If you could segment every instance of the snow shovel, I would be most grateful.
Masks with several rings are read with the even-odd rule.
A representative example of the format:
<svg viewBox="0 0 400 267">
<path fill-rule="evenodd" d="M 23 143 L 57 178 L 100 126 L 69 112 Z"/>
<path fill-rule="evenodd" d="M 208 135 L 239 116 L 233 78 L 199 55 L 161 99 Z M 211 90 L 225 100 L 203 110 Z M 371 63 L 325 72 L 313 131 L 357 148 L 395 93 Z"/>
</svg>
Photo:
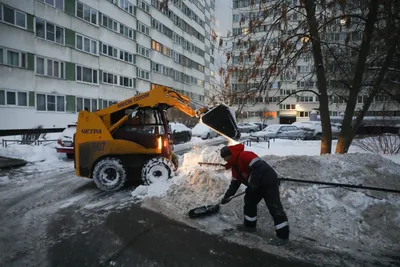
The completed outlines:
<svg viewBox="0 0 400 267">
<path fill-rule="evenodd" d="M 217 204 L 211 205 L 207 205 L 200 207 L 199 207 L 192 209 L 188 212 L 189 217 L 192 218 L 197 218 L 206 216 L 214 214 L 218 212 L 220 207 L 221 202 Z M 227 199 L 229 199 L 230 200 L 234 198 L 238 197 L 245 194 L 246 193 L 244 190 L 244 192 L 237 194 Z"/>
</svg>

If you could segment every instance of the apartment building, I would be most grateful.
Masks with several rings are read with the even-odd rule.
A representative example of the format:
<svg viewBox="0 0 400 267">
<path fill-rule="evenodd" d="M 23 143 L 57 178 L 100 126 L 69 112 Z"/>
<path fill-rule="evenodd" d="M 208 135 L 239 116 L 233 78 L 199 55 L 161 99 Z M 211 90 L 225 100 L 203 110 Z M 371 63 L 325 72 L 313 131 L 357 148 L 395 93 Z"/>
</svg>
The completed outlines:
<svg viewBox="0 0 400 267">
<path fill-rule="evenodd" d="M 212 56 L 216 41 L 212 41 L 215 0 L 183 0 L 170 2 L 168 12 L 161 9 L 160 0 L 0 0 L 0 122 L 3 129 L 26 129 L 41 125 L 46 128 L 53 127 L 64 127 L 69 123 L 76 122 L 78 112 L 83 109 L 94 111 L 108 106 L 114 103 L 151 89 L 156 84 L 168 86 L 188 96 L 193 100 L 200 103 L 204 101 L 204 92 L 210 88 L 210 74 L 215 72 Z"/>
<path fill-rule="evenodd" d="M 266 117 L 269 123 L 291 123 L 297 121 L 306 121 L 310 119 L 310 111 L 319 108 L 318 97 L 311 92 L 303 92 L 295 94 L 279 104 L 284 98 L 300 90 L 307 89 L 317 91 L 315 75 L 312 75 L 313 69 L 313 59 L 310 50 L 302 54 L 297 62 L 268 84 L 268 88 L 271 88 L 266 94 L 249 99 L 237 101 L 241 103 L 246 103 L 239 117 L 250 120 L 259 120 Z M 248 0 L 233 0 L 232 29 L 232 34 L 247 40 L 250 18 L 259 18 L 264 19 L 264 13 L 258 9 L 259 0 L 252 1 Z M 400 107 L 387 96 L 381 95 L 376 97 L 373 104 L 367 114 L 368 117 L 375 116 L 400 116 Z M 328 28 L 326 34 L 320 37 L 325 40 L 345 41 L 350 36 L 350 42 L 359 42 L 363 35 L 358 31 L 351 32 L 351 28 L 337 26 L 333 29 Z M 247 51 L 250 44 L 242 41 L 240 45 L 233 41 L 233 46 L 231 66 L 254 65 L 255 55 L 247 56 Z M 257 78 L 242 82 L 240 73 L 232 73 L 230 87 L 234 90 L 257 89 L 261 83 L 257 80 L 265 71 L 269 63 L 265 60 L 264 65 L 257 70 Z M 255 33 L 251 35 L 251 40 L 256 41 L 266 37 L 266 31 L 271 34 L 266 38 L 274 38 L 283 33 L 281 28 L 271 29 L 275 26 L 271 18 L 267 17 L 262 25 L 256 28 Z M 346 106 L 339 93 L 330 95 L 330 115 L 339 119 L 344 113 Z M 295 12 L 289 12 L 287 24 L 295 27 L 300 19 Z M 361 108 L 367 96 L 360 95 L 356 109 Z M 244 58 L 239 62 L 239 52 L 244 52 Z M 328 86 L 335 86 L 332 80 Z M 337 88 L 341 93 L 345 88 Z M 299 4 L 298 0 L 289 1 Z M 322 7 L 317 5 L 317 12 Z M 347 21 L 339 21 L 344 25 Z"/>
</svg>

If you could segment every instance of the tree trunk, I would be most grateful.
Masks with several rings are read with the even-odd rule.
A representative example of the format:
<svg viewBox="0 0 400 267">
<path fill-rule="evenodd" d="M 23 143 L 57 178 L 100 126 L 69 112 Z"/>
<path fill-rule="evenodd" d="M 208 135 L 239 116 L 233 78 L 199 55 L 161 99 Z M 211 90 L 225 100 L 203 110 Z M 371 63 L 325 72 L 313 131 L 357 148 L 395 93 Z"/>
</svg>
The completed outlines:
<svg viewBox="0 0 400 267">
<path fill-rule="evenodd" d="M 355 68 L 355 72 L 348 100 L 346 107 L 345 114 L 342 123 L 342 128 L 339 135 L 339 139 L 336 148 L 336 153 L 340 154 L 347 153 L 348 148 L 347 144 L 351 143 L 352 135 L 352 122 L 359 92 L 365 71 L 365 65 L 369 52 L 371 42 L 372 38 L 373 29 L 377 18 L 378 0 L 371 0 L 369 7 L 369 13 L 366 22 L 365 28 L 363 34 L 363 40 L 361 44 L 359 56 Z"/>
<path fill-rule="evenodd" d="M 320 107 L 319 107 L 322 130 L 321 147 L 320 154 L 330 154 L 332 149 L 332 132 L 330 119 L 329 112 L 329 103 L 327 91 L 327 85 L 325 69 L 324 67 L 322 54 L 320 38 L 318 31 L 318 24 L 315 15 L 315 1 L 311 0 L 305 0 L 305 6 L 307 19 L 307 23 L 309 27 L 310 33 L 310 38 L 312 45 L 312 50 L 314 61 L 314 66 L 316 70 L 317 82 L 317 87 L 320 95 L 319 100 Z"/>
<path fill-rule="evenodd" d="M 357 116 L 355 124 L 353 126 L 351 134 L 347 140 L 345 149 L 347 152 L 353 140 L 356 135 L 358 130 L 361 125 L 364 118 L 372 103 L 374 98 L 380 90 L 381 84 L 393 60 L 396 50 L 398 37 L 396 36 L 400 35 L 400 29 L 397 30 L 397 35 L 392 36 L 390 42 L 390 47 L 383 64 L 380 70 L 377 78 L 374 84 L 374 86 L 371 92 L 368 96 L 362 108 L 361 112 Z"/>
</svg>

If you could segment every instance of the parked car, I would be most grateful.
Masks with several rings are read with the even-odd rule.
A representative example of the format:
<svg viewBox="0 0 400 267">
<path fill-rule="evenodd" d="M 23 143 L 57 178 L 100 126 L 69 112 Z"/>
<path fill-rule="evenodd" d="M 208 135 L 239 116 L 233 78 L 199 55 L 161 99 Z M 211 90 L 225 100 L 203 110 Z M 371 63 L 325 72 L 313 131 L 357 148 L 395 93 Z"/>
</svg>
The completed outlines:
<svg viewBox="0 0 400 267">
<path fill-rule="evenodd" d="M 301 122 L 295 122 L 291 124 L 307 132 L 311 132 L 312 138 L 313 139 L 320 139 L 322 135 L 322 126 L 320 121 L 305 121 Z M 339 124 L 335 123 L 331 125 L 332 133 L 333 137 L 338 136 L 339 132 L 340 134 L 340 129 Z"/>
<path fill-rule="evenodd" d="M 244 122 L 242 123 L 238 123 L 237 125 L 241 133 L 253 133 L 260 130 L 260 127 L 258 125 L 251 123 Z"/>
<path fill-rule="evenodd" d="M 259 130 L 261 131 L 262 130 L 268 126 L 266 123 L 259 122 L 255 122 L 252 124 L 255 124 L 259 126 Z"/>
<path fill-rule="evenodd" d="M 198 123 L 192 130 L 192 135 L 204 139 L 208 139 L 213 138 L 218 136 L 218 133 L 212 130 L 208 127 L 200 123 Z"/>
<path fill-rule="evenodd" d="M 72 159 L 74 158 L 74 152 L 75 154 L 74 148 L 74 144 L 73 139 L 74 135 L 76 132 L 76 124 L 68 124 L 66 129 L 62 132 L 57 141 L 56 149 L 57 153 L 65 153 L 67 157 L 67 158 Z"/>
<path fill-rule="evenodd" d="M 172 135 L 173 143 L 175 144 L 188 142 L 191 140 L 192 136 L 192 130 L 183 124 L 181 123 L 170 123 L 170 127 Z"/>
<path fill-rule="evenodd" d="M 282 139 L 288 139 L 297 140 L 295 139 L 303 140 L 305 139 L 305 135 L 304 131 L 299 128 L 295 126 L 284 124 L 273 124 L 268 126 L 261 131 L 258 132 L 254 134 L 254 136 L 261 137 L 277 138 Z"/>
</svg>

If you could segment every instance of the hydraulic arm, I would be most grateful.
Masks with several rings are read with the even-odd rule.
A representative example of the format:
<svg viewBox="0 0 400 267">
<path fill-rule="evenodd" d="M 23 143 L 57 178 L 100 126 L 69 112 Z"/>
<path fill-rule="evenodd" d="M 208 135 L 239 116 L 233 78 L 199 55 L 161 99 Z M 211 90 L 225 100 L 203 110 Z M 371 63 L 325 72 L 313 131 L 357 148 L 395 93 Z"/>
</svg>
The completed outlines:
<svg viewBox="0 0 400 267">
<path fill-rule="evenodd" d="M 236 122 L 228 106 L 221 104 L 213 108 L 203 107 L 195 110 L 190 107 L 191 102 L 189 98 L 167 87 L 161 86 L 157 86 L 152 90 L 135 96 L 95 112 L 103 121 L 111 133 L 127 120 L 129 114 L 126 110 L 134 109 L 144 107 L 149 107 L 154 108 L 158 107 L 165 110 L 172 107 L 186 114 L 191 117 L 196 117 L 200 118 L 201 122 L 220 134 L 228 138 L 236 140 L 240 138 L 240 133 L 237 127 Z M 113 119 L 113 115 L 120 114 L 120 116 L 115 116 L 119 119 Z"/>
</svg>

